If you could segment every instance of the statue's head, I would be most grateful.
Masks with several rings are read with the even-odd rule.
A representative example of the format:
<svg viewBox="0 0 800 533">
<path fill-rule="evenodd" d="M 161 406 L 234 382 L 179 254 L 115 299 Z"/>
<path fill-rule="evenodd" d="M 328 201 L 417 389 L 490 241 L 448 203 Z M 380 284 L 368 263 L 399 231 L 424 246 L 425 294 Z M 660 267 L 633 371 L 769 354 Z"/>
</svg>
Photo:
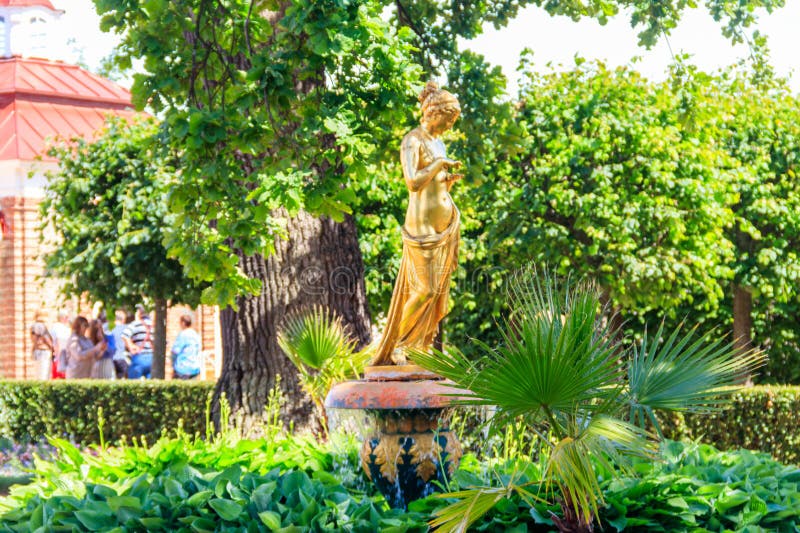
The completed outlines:
<svg viewBox="0 0 800 533">
<path fill-rule="evenodd" d="M 435 82 L 429 81 L 419 96 L 422 114 L 422 123 L 427 125 L 430 129 L 442 132 L 451 128 L 460 114 L 461 110 L 458 100 L 453 94 L 443 89 L 440 89 Z"/>
</svg>

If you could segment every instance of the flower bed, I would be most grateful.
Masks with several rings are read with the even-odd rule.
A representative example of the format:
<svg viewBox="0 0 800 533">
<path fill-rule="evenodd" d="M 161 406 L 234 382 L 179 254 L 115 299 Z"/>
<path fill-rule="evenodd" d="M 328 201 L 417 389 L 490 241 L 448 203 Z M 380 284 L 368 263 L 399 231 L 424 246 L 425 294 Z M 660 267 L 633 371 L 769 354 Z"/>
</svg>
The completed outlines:
<svg viewBox="0 0 800 533">
<path fill-rule="evenodd" d="M 392 510 L 357 471 L 356 442 L 336 440 L 336 445 L 322 445 L 308 438 L 274 434 L 259 441 L 240 440 L 230 433 L 208 442 L 186 436 L 161 439 L 150 448 L 128 447 L 106 450 L 97 454 L 82 452 L 66 441 L 54 440 L 59 453 L 49 461 L 37 461 L 37 476 L 31 485 L 13 487 L 10 497 L 0 498 L 0 531 L 29 531 L 41 526 L 71 528 L 76 531 L 108 530 L 119 526 L 131 531 L 218 530 L 244 528 L 248 531 L 275 531 L 291 525 L 303 530 L 370 531 L 427 531 L 430 516 L 449 502 L 446 498 L 432 497 L 412 503 L 408 511 Z M 637 463 L 638 476 L 627 476 L 603 483 L 605 503 L 599 514 L 604 531 L 686 531 L 692 529 L 744 531 L 748 530 L 791 531 L 800 526 L 800 469 L 779 464 L 765 455 L 746 451 L 720 452 L 709 446 L 669 442 L 661 450 L 661 461 Z M 531 506 L 514 495 L 503 500 L 475 526 L 477 531 L 503 531 L 517 527 L 531 531 L 553 531 L 550 513 L 558 508 L 541 503 Z M 482 462 L 468 455 L 455 477 L 451 490 L 492 483 L 496 475 L 503 477 L 515 473 L 534 480 L 540 474 L 538 464 L 520 461 Z"/>
</svg>

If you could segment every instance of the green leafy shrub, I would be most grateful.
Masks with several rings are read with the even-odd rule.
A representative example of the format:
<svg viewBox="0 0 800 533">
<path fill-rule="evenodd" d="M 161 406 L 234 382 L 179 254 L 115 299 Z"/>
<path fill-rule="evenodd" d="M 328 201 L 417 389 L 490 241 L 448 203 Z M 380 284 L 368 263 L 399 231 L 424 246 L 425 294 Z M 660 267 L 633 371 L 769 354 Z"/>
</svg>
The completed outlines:
<svg viewBox="0 0 800 533">
<path fill-rule="evenodd" d="M 0 531 L 31 531 L 43 526 L 81 531 L 140 531 L 275 531 L 287 526 L 287 531 L 376 531 L 403 524 L 394 518 L 402 514 L 368 498 L 353 498 L 335 477 L 324 470 L 315 470 L 311 475 L 302 470 L 283 471 L 277 467 L 264 474 L 245 471 L 238 463 L 223 470 L 201 469 L 185 463 L 176 462 L 154 476 L 147 473 L 114 482 L 79 482 L 69 485 L 69 489 L 47 497 L 33 492 L 23 505 L 5 513 L 0 519 Z M 405 527 L 399 531 L 425 531 L 424 516 L 418 515 L 413 528 Z"/>
<path fill-rule="evenodd" d="M 37 440 L 46 436 L 66 437 L 78 443 L 87 444 L 100 442 L 99 423 L 103 426 L 104 440 L 109 443 L 117 443 L 125 439 L 144 438 L 150 442 L 156 441 L 163 432 L 172 433 L 181 426 L 186 433 L 206 433 L 205 411 L 208 395 L 212 392 L 214 384 L 209 382 L 149 381 L 68 381 L 58 380 L 49 382 L 0 380 L 0 435 L 19 442 Z"/>
<path fill-rule="evenodd" d="M 337 383 L 350 379 L 359 379 L 371 355 L 368 347 L 357 351 L 357 340 L 349 335 L 346 327 L 341 318 L 322 306 L 315 306 L 310 309 L 287 317 L 278 331 L 278 344 L 298 370 L 300 382 L 313 401 L 323 432 L 327 435 L 328 429 L 326 412 L 323 404 L 331 388 Z"/>
<path fill-rule="evenodd" d="M 688 438 L 710 443 L 721 449 L 745 448 L 769 453 L 778 460 L 794 464 L 800 464 L 800 390 L 799 386 L 755 386 L 742 389 L 733 395 L 732 402 L 726 410 L 712 413 L 700 417 L 687 414 L 669 420 L 669 435 L 673 438 Z"/>
<path fill-rule="evenodd" d="M 261 440 L 239 440 L 232 431 L 206 441 L 183 434 L 175 438 L 163 437 L 151 447 L 115 448 L 87 454 L 64 440 L 54 439 L 59 456 L 49 461 L 39 460 L 32 485 L 13 487 L 10 497 L 0 498 L 0 533 L 43 530 L 102 531 L 274 531 L 296 526 L 283 531 L 426 531 L 429 517 L 449 503 L 448 498 L 433 497 L 411 503 L 408 513 L 392 509 L 360 476 L 349 481 L 346 471 L 355 465 L 357 444 L 352 438 L 335 446 L 280 433 Z M 613 478 L 596 463 L 606 504 L 599 511 L 599 522 L 605 531 L 794 531 L 800 524 L 800 468 L 784 466 L 765 455 L 746 451 L 719 452 L 710 446 L 669 442 L 662 446 L 658 461 L 635 461 L 634 474 Z M 555 531 L 550 514 L 559 507 L 538 501 L 531 507 L 513 493 L 506 495 L 499 490 L 498 504 L 472 527 L 477 531 Z M 466 455 L 451 484 L 457 489 L 477 484 L 504 483 L 512 476 L 523 482 L 541 480 L 542 464 L 517 459 L 492 463 Z"/>
<path fill-rule="evenodd" d="M 661 461 L 638 463 L 636 469 L 640 476 L 612 479 L 604 488 L 606 506 L 602 514 L 603 530 L 655 532 L 690 531 L 768 531 L 783 532 L 796 531 L 800 524 L 800 468 L 783 465 L 766 455 L 745 450 L 722 452 L 708 445 L 685 444 L 672 441 L 665 443 L 661 450 Z"/>
<path fill-rule="evenodd" d="M 84 453 L 63 439 L 51 439 L 59 454 L 51 461 L 37 460 L 36 478 L 31 485 L 13 487 L 10 497 L 0 500 L 0 531 L 31 531 L 41 527 L 79 531 L 117 530 L 134 531 L 273 531 L 292 526 L 288 531 L 373 531 L 401 527 L 396 531 L 426 531 L 425 516 L 389 509 L 380 496 L 358 490 L 366 487 L 360 475 L 350 477 L 357 460 L 355 440 L 340 437 L 338 455 L 312 438 L 283 434 L 279 423 L 267 427 L 267 437 L 259 440 L 241 440 L 235 430 L 229 430 L 205 440 L 179 432 L 177 438 L 163 437 L 150 447 L 127 446 Z M 342 483 L 343 478 L 355 481 L 347 486 Z"/>
<path fill-rule="evenodd" d="M 760 353 L 736 354 L 732 345 L 714 335 L 695 335 L 695 330 L 681 331 L 680 327 L 670 332 L 660 327 L 656 333 L 636 341 L 618 337 L 602 314 L 601 293 L 595 284 L 562 282 L 545 269 L 541 274 L 532 266 L 519 272 L 509 290 L 510 312 L 502 326 L 503 341 L 497 348 L 478 343 L 486 355 L 474 362 L 457 351 L 413 352 L 412 361 L 452 381 L 454 385 L 472 393 L 454 399 L 454 404 L 496 406 L 492 427 L 503 430 L 517 420 L 540 437 L 537 443 L 545 465 L 540 484 L 549 494 L 554 486 L 560 494 L 558 501 L 564 512 L 564 519 L 555 523 L 562 532 L 590 532 L 603 502 L 602 486 L 594 468 L 602 467 L 613 476 L 625 472 L 634 458 L 650 456 L 653 447 L 645 430 L 649 423 L 662 436 L 655 412 L 707 413 L 723 409 L 739 382 L 764 363 Z M 512 478 L 500 489 L 480 485 L 456 493 L 459 500 L 440 512 L 433 523 L 449 531 L 464 531 L 509 493 L 517 494 L 533 507 L 534 497 L 526 484 Z"/>
</svg>

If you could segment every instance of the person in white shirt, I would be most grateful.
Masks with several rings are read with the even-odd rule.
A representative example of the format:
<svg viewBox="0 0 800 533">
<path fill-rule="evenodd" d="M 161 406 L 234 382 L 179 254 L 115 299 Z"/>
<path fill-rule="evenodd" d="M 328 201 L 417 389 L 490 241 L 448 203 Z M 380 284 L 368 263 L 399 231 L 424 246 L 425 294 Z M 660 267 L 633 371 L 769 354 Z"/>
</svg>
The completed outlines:
<svg viewBox="0 0 800 533">
<path fill-rule="evenodd" d="M 54 343 L 54 355 L 56 362 L 56 377 L 64 377 L 66 370 L 66 353 L 67 343 L 72 332 L 71 328 L 70 313 L 65 309 L 60 309 L 57 315 L 57 322 L 52 324 L 50 330 Z"/>
<path fill-rule="evenodd" d="M 34 322 L 30 328 L 30 333 L 32 345 L 32 355 L 37 364 L 37 371 L 36 378 L 42 380 L 47 380 L 51 379 L 54 347 L 53 339 L 45 324 L 46 318 L 46 312 L 43 310 L 38 310 L 35 315 Z"/>
</svg>

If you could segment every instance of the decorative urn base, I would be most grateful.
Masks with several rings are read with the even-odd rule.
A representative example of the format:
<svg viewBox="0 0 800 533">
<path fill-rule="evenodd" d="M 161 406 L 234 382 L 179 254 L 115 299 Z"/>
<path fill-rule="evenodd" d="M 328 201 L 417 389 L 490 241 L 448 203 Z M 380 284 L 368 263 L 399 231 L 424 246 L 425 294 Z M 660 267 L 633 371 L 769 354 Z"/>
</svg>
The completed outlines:
<svg viewBox="0 0 800 533">
<path fill-rule="evenodd" d="M 467 392 L 446 386 L 443 379 L 414 365 L 368 367 L 364 380 L 350 381 L 335 386 L 326 398 L 325 407 L 340 409 L 362 409 L 368 414 L 371 423 L 360 453 L 362 469 L 394 508 L 406 508 L 409 502 L 430 495 L 440 486 L 446 483 L 457 467 L 462 454 L 461 444 L 449 427 L 451 409 L 447 408 L 448 398 L 443 396 Z"/>
</svg>

